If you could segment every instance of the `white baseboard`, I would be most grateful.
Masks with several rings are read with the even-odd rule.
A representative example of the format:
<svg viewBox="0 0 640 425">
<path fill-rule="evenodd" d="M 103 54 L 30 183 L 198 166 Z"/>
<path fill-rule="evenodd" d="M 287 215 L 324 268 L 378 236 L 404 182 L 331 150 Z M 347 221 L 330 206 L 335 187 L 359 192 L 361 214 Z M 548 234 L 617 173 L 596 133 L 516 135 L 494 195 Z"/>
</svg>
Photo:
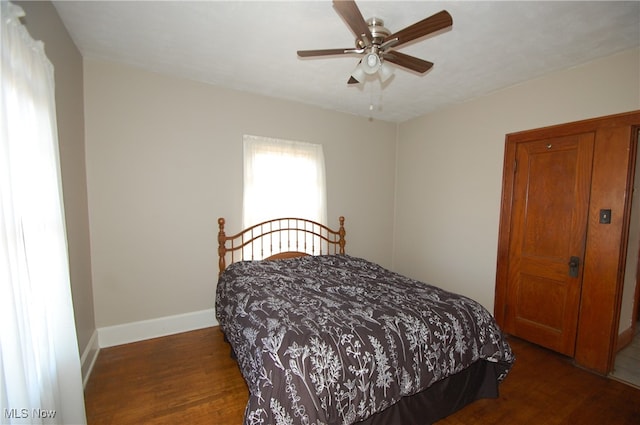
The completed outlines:
<svg viewBox="0 0 640 425">
<path fill-rule="evenodd" d="M 100 328 L 98 329 L 99 345 L 102 348 L 125 344 L 168 335 L 219 325 L 215 317 L 214 309 L 206 309 L 206 310 L 159 318 Z"/>
<path fill-rule="evenodd" d="M 81 369 L 83 384 L 83 388 L 85 388 L 99 353 L 100 348 L 98 342 L 98 330 L 94 330 L 94 331 L 89 341 L 82 354 L 81 359 Z"/>
</svg>

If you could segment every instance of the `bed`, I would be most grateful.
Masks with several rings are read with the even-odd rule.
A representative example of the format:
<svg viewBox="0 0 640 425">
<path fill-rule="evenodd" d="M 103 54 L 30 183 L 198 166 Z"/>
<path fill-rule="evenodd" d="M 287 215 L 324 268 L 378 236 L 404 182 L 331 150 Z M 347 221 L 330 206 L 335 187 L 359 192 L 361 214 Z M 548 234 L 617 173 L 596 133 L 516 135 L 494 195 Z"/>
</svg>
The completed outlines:
<svg viewBox="0 0 640 425">
<path fill-rule="evenodd" d="M 228 237 L 225 232 L 225 219 L 219 219 L 219 277 L 216 293 L 216 316 L 250 391 L 244 417 L 244 425 L 265 424 L 430 424 L 481 398 L 497 398 L 499 383 L 506 377 L 515 359 L 508 343 L 489 312 L 473 300 L 395 273 L 367 260 L 345 254 L 346 234 L 342 216 L 337 231 L 310 220 L 287 218 L 261 223 Z"/>
</svg>

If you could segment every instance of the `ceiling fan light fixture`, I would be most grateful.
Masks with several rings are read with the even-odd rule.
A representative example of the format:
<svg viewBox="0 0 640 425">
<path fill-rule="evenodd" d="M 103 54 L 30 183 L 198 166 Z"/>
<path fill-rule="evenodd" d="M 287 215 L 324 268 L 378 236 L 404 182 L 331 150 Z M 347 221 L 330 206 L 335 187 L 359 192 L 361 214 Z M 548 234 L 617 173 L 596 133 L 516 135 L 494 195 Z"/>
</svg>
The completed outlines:
<svg viewBox="0 0 640 425">
<path fill-rule="evenodd" d="M 381 64 L 378 72 L 383 83 L 387 81 L 393 74 L 393 67 L 387 63 L 386 62 L 382 62 Z"/>
<path fill-rule="evenodd" d="M 363 66 L 362 61 L 358 63 L 358 64 L 352 73 L 351 76 L 352 77 L 360 83 L 361 83 L 365 80 L 366 74 Z"/>
<path fill-rule="evenodd" d="M 364 72 L 371 75 L 376 73 L 381 66 L 381 62 L 379 57 L 377 53 L 371 52 L 365 55 L 361 63 Z"/>
</svg>

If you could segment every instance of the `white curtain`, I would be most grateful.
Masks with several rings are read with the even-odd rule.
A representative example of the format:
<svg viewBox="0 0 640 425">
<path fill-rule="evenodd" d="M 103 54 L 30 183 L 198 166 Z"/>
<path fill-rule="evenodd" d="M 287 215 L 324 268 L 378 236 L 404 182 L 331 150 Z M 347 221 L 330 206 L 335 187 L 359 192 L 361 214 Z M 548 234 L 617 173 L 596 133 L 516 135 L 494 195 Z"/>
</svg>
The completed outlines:
<svg viewBox="0 0 640 425">
<path fill-rule="evenodd" d="M 1 5 L 2 54 L 0 104 L 0 390 L 0 423 L 86 424 L 81 372 L 72 305 L 59 163 L 54 91 L 53 67 L 45 55 L 43 43 L 33 40 L 18 19 L 25 13 L 17 6 L 2 0 Z"/>
<path fill-rule="evenodd" d="M 326 190 L 324 157 L 322 145 L 247 135 L 243 137 L 244 147 L 244 178 L 243 223 L 245 228 L 266 220 L 283 217 L 296 217 L 308 219 L 327 225 Z"/>
</svg>

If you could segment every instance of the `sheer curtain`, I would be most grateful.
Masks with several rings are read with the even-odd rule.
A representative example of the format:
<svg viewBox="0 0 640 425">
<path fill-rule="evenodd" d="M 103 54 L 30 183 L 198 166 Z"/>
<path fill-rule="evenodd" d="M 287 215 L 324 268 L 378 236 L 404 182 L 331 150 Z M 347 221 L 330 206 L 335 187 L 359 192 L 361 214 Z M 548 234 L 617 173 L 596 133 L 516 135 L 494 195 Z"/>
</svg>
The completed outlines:
<svg viewBox="0 0 640 425">
<path fill-rule="evenodd" d="M 326 225 L 327 217 L 324 156 L 322 145 L 255 136 L 245 135 L 243 139 L 244 145 L 244 178 L 243 223 L 245 227 L 270 219 L 282 217 L 296 217 L 309 219 Z"/>
<path fill-rule="evenodd" d="M 43 43 L 33 40 L 18 19 L 25 14 L 17 5 L 1 1 L 2 53 L 0 105 L 0 385 L 0 423 L 86 424 L 81 372 L 72 306 L 59 165 L 54 90 L 53 67 L 45 56 Z"/>
</svg>

